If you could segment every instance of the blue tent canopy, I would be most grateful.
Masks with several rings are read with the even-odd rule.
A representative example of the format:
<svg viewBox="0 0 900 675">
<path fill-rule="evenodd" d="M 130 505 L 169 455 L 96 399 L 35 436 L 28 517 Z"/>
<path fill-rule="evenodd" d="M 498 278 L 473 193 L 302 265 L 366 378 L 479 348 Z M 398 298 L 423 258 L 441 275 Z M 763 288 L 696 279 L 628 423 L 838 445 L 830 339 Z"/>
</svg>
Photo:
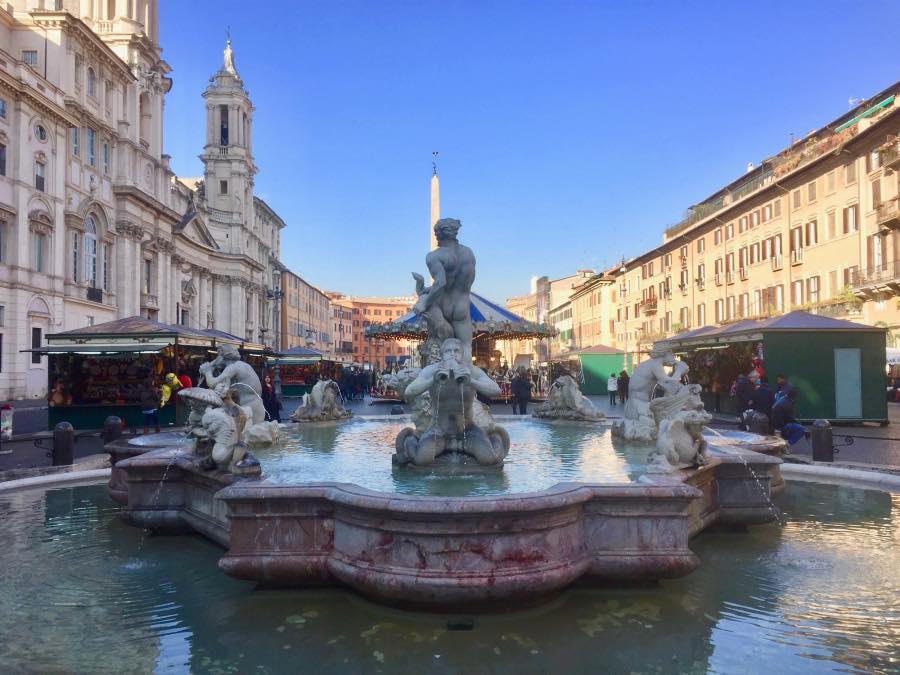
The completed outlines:
<svg viewBox="0 0 900 675">
<path fill-rule="evenodd" d="M 496 339 L 501 339 L 554 336 L 557 331 L 550 326 L 531 322 L 475 293 L 471 293 L 469 312 L 475 334 L 484 333 Z M 410 312 L 393 322 L 371 326 L 366 329 L 366 336 L 384 339 L 424 339 L 426 335 L 426 324 L 424 318 Z"/>
</svg>

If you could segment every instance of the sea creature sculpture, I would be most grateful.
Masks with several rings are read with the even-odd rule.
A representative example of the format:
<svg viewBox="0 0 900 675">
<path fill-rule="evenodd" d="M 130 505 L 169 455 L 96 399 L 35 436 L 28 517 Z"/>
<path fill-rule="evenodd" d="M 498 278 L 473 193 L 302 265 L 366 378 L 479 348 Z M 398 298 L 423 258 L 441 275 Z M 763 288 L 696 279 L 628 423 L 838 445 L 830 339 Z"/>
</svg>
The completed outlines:
<svg viewBox="0 0 900 675">
<path fill-rule="evenodd" d="M 509 449 L 509 438 L 505 430 L 495 425 L 489 413 L 475 403 L 476 392 L 486 396 L 494 396 L 500 393 L 499 386 L 480 369 L 464 362 L 461 341 L 455 338 L 447 338 L 441 346 L 441 361 L 423 368 L 407 387 L 404 395 L 407 400 L 414 400 L 429 393 L 431 413 L 424 431 L 419 426 L 402 430 L 395 440 L 395 453 L 392 459 L 395 464 L 402 465 L 411 463 L 420 466 L 433 464 L 437 457 L 446 453 L 459 453 L 470 456 L 483 465 L 501 465 Z"/>
<path fill-rule="evenodd" d="M 605 419 L 605 415 L 593 405 L 593 403 L 582 394 L 575 379 L 570 374 L 563 374 L 558 377 L 549 388 L 548 397 L 545 403 L 538 407 L 533 414 L 534 417 L 549 419 L 558 419 L 592 421 L 599 421 Z"/>
<path fill-rule="evenodd" d="M 308 397 L 304 399 L 304 404 L 296 409 L 290 418 L 294 422 L 314 422 L 344 419 L 352 416 L 352 412 L 344 409 L 341 403 L 341 396 L 339 387 L 336 382 L 329 379 L 317 381 L 313 387 Z"/>
<path fill-rule="evenodd" d="M 704 410 L 687 409 L 679 411 L 674 417 L 667 417 L 661 421 L 656 444 L 657 451 L 650 454 L 650 463 L 671 471 L 677 469 L 701 466 L 707 463 L 706 449 L 707 442 L 702 435 L 703 427 L 712 420 L 712 416 Z"/>
</svg>

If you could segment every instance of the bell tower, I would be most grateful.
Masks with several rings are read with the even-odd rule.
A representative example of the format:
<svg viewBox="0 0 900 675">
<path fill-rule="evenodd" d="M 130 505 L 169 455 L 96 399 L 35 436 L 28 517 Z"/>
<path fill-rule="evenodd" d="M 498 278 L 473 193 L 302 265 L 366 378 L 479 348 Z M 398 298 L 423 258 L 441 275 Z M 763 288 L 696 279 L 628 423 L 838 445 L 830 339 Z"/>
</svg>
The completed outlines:
<svg viewBox="0 0 900 675">
<path fill-rule="evenodd" d="M 226 42 L 222 67 L 210 78 L 210 84 L 203 93 L 206 104 L 206 140 L 201 159 L 204 163 L 205 197 L 208 208 L 215 210 L 211 213 L 212 219 L 242 225 L 251 225 L 253 214 L 252 194 L 254 176 L 257 170 L 252 156 L 252 115 L 254 110 L 242 80 L 236 70 L 234 54 L 229 36 Z M 240 241 L 240 237 L 231 237 L 233 243 Z M 221 216 L 214 211 L 224 212 Z"/>
</svg>

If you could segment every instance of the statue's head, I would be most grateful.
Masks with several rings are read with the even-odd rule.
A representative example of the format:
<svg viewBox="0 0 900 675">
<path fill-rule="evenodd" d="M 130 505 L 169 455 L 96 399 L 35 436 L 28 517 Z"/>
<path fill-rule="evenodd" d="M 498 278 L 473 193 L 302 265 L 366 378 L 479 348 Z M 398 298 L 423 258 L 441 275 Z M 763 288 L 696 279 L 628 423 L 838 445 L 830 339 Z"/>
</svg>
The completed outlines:
<svg viewBox="0 0 900 675">
<path fill-rule="evenodd" d="M 446 338 L 441 345 L 441 356 L 442 360 L 454 360 L 460 362 L 462 359 L 463 350 L 461 341 L 456 338 Z"/>
<path fill-rule="evenodd" d="M 676 360 L 672 348 L 667 346 L 658 344 L 654 344 L 654 345 L 650 352 L 650 357 L 655 359 L 658 358 L 662 359 L 663 364 L 667 366 L 671 366 L 675 364 Z"/>
<path fill-rule="evenodd" d="M 437 240 L 455 240 L 458 232 L 461 226 L 461 222 L 457 219 L 445 218 L 437 221 L 434 226 L 434 232 Z"/>
<path fill-rule="evenodd" d="M 230 344 L 221 344 L 218 349 L 218 358 L 227 361 L 237 361 L 241 359 L 241 357 L 237 347 Z"/>
</svg>

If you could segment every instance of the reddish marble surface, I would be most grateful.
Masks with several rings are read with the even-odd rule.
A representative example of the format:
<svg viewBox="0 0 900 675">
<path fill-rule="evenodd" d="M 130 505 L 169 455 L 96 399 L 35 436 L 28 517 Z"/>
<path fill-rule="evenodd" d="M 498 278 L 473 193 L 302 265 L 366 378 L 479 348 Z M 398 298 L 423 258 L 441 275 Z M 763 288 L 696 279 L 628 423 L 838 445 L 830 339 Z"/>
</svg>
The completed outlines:
<svg viewBox="0 0 900 675">
<path fill-rule="evenodd" d="M 779 477 L 777 458 L 755 453 L 744 453 L 756 479 L 737 455 L 713 453 L 709 464 L 699 469 L 624 485 L 560 484 L 543 492 L 489 497 L 441 498 L 383 494 L 352 485 L 336 483 L 284 486 L 199 469 L 191 456 L 168 450 L 155 450 L 118 462 L 128 498 L 124 516 L 135 524 L 163 531 L 195 530 L 228 548 L 219 565 L 227 574 L 273 586 L 300 587 L 342 583 L 383 602 L 445 608 L 483 605 L 498 601 L 530 600 L 553 593 L 574 582 L 603 583 L 679 577 L 692 571 L 700 563 L 689 547 L 690 537 L 715 522 L 758 523 L 775 518 L 767 500 L 771 482 Z"/>
</svg>

